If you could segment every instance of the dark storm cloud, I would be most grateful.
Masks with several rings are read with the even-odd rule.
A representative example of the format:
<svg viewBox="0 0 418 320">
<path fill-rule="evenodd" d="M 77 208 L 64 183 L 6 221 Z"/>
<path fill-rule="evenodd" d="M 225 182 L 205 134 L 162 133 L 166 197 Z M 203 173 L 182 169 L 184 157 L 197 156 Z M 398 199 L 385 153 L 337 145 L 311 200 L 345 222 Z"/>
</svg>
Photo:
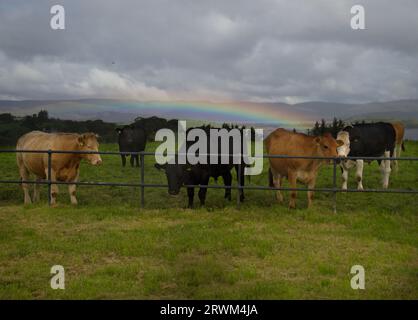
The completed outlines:
<svg viewBox="0 0 418 320">
<path fill-rule="evenodd" d="M 0 4 L 0 98 L 73 98 L 94 97 L 144 99 L 229 99 L 296 102 L 308 100 L 349 101 L 389 100 L 418 97 L 418 87 L 418 1 L 407 0 L 397 3 L 387 0 L 349 1 L 311 0 L 276 1 L 272 0 L 201 1 L 187 0 L 99 1 L 100 0 L 58 1 L 11 1 Z M 54 4 L 63 4 L 66 11 L 66 31 L 54 31 L 49 28 L 50 8 Z M 350 27 L 350 7 L 360 2 L 366 9 L 366 31 L 353 31 Z"/>
</svg>

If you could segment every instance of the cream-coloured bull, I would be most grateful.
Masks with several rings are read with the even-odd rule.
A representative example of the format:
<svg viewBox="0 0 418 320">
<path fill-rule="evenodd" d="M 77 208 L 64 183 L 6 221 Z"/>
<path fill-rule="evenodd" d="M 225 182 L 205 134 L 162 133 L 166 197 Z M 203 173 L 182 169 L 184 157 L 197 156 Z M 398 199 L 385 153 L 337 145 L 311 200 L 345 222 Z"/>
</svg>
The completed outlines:
<svg viewBox="0 0 418 320">
<path fill-rule="evenodd" d="M 17 143 L 16 149 L 21 150 L 49 150 L 78 151 L 98 151 L 99 145 L 96 134 L 92 133 L 76 134 L 78 133 L 47 133 L 39 131 L 33 131 L 20 137 Z M 100 165 L 102 160 L 99 154 L 81 154 L 53 153 L 51 157 L 51 181 L 77 182 L 79 175 L 79 166 L 82 159 L 86 160 L 93 165 Z M 28 181 L 31 173 L 35 175 L 38 182 L 44 179 L 48 179 L 48 153 L 17 153 L 17 164 L 19 168 L 20 177 L 24 181 Z M 28 204 L 32 202 L 29 192 L 29 183 L 22 183 L 22 187 L 24 191 L 24 203 Z M 78 203 L 75 195 L 76 189 L 76 185 L 70 184 L 68 188 L 72 205 Z M 55 204 L 58 191 L 58 186 L 52 183 L 51 190 L 51 204 Z M 39 185 L 35 183 L 34 188 L 33 201 L 39 201 Z"/>
</svg>

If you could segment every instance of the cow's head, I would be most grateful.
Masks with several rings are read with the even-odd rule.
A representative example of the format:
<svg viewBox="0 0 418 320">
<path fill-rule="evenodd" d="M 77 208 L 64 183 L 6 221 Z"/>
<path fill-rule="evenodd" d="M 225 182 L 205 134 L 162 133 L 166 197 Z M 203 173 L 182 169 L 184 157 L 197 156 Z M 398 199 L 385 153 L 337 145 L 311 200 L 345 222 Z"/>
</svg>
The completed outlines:
<svg viewBox="0 0 418 320">
<path fill-rule="evenodd" d="M 317 145 L 318 155 L 324 157 L 336 157 L 338 156 L 337 152 L 337 148 L 343 145 L 343 142 L 340 140 L 335 140 L 332 136 L 331 134 L 327 133 L 322 136 L 319 136 L 315 137 L 315 142 Z M 331 160 L 330 160 L 326 162 L 331 162 Z"/>
<path fill-rule="evenodd" d="M 164 170 L 165 173 L 167 178 L 168 186 L 168 193 L 171 195 L 178 195 L 180 191 L 181 186 L 185 183 L 185 179 L 187 174 L 187 167 L 186 165 L 176 164 L 163 164 L 163 165 L 156 163 L 155 166 L 158 170 Z"/>
<path fill-rule="evenodd" d="M 347 157 L 350 152 L 350 137 L 349 132 L 348 132 L 344 130 L 342 131 L 340 131 L 337 136 L 337 140 L 342 141 L 343 144 L 337 148 L 337 152 L 339 157 Z"/>
<path fill-rule="evenodd" d="M 116 131 L 118 133 L 119 137 L 119 139 L 122 139 L 125 143 L 130 144 L 132 144 L 134 141 L 135 134 L 134 129 L 132 126 L 125 126 L 122 128 L 117 128 Z"/>
<path fill-rule="evenodd" d="M 84 133 L 78 137 L 78 150 L 83 151 L 95 151 L 97 152 L 99 150 L 98 135 L 94 133 Z M 95 165 L 99 165 L 103 162 L 99 154 L 82 154 L 81 156 L 89 162 L 90 164 Z"/>
</svg>

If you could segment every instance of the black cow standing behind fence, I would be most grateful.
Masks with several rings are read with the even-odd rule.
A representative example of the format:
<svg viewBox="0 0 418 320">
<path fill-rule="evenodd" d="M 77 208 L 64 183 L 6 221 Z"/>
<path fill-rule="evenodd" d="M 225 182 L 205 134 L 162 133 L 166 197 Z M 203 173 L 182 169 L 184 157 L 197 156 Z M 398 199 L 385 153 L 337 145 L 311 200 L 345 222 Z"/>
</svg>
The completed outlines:
<svg viewBox="0 0 418 320">
<path fill-rule="evenodd" d="M 121 128 L 117 128 L 116 131 L 118 134 L 118 140 L 119 148 L 120 152 L 132 152 L 130 155 L 130 162 L 131 166 L 139 166 L 139 159 L 138 152 L 145 151 L 147 137 L 144 128 L 137 126 L 133 125 L 129 125 Z M 122 165 L 124 168 L 126 164 L 126 155 L 121 153 Z"/>
</svg>

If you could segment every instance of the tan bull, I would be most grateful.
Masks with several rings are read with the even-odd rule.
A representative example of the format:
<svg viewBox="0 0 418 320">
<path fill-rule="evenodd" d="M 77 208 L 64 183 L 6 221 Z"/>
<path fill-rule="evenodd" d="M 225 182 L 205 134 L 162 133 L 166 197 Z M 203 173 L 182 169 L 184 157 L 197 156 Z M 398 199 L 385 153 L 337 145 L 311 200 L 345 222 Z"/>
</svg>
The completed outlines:
<svg viewBox="0 0 418 320">
<path fill-rule="evenodd" d="M 99 145 L 96 134 L 92 133 L 77 134 L 75 133 L 46 133 L 39 131 L 33 131 L 20 137 L 17 143 L 16 149 L 21 150 L 52 150 L 75 151 L 98 151 Z M 51 157 L 51 181 L 77 182 L 79 175 L 79 166 L 82 159 L 86 160 L 93 165 L 100 165 L 102 160 L 99 154 L 61 154 L 53 153 Z M 20 177 L 24 181 L 28 181 L 31 173 L 35 175 L 37 182 L 48 178 L 48 153 L 17 153 L 17 164 L 19 168 Z M 24 203 L 28 204 L 32 202 L 29 192 L 29 183 L 22 183 L 22 187 L 24 191 Z M 70 198 L 72 204 L 77 204 L 77 200 L 75 194 L 77 185 L 71 184 L 68 187 Z M 58 192 L 58 186 L 52 183 L 51 190 L 51 204 L 55 204 Z M 35 183 L 34 188 L 33 201 L 39 201 L 39 185 Z"/>
<path fill-rule="evenodd" d="M 322 136 L 315 137 L 306 135 L 301 133 L 295 133 L 279 128 L 270 134 L 265 141 L 267 152 L 270 155 L 306 156 L 315 157 L 337 157 L 337 148 L 344 143 L 341 141 L 336 141 L 329 133 Z M 270 177 L 270 185 L 280 189 L 283 177 L 287 177 L 291 188 L 296 188 L 297 181 L 303 182 L 310 189 L 314 189 L 318 171 L 321 165 L 330 161 L 318 159 L 280 158 L 269 158 L 270 166 L 269 179 Z M 291 195 L 289 205 L 290 208 L 296 208 L 296 191 L 291 191 Z M 311 206 L 314 192 L 308 190 L 308 207 Z M 283 202 L 283 197 L 279 189 L 276 195 L 279 202 Z"/>
</svg>

